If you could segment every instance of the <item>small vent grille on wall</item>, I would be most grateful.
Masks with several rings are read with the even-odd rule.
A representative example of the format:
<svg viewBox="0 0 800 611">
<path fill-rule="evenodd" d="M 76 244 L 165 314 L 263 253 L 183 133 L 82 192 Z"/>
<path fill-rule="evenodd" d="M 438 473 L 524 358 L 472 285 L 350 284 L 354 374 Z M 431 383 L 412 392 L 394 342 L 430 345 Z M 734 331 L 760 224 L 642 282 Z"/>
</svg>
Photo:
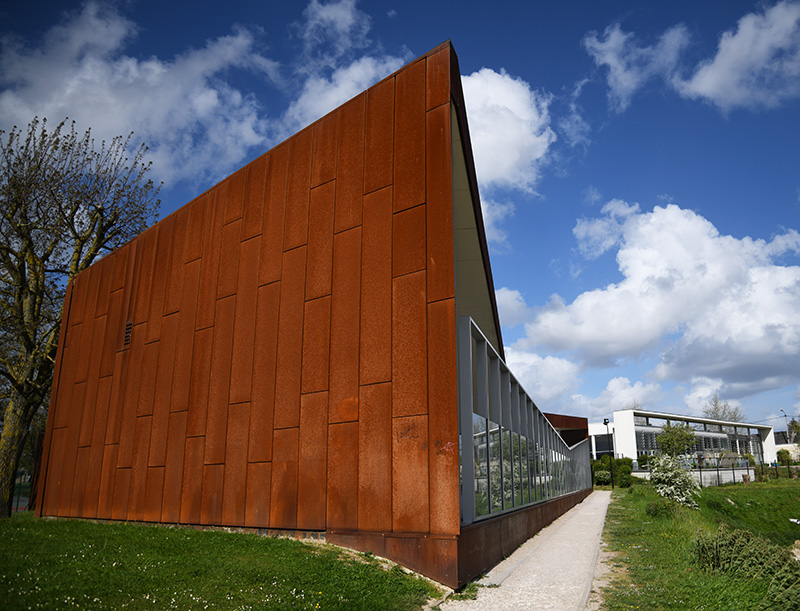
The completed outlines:
<svg viewBox="0 0 800 611">
<path fill-rule="evenodd" d="M 126 323 L 125 331 L 123 347 L 126 348 L 130 346 L 132 330 L 132 323 Z"/>
</svg>

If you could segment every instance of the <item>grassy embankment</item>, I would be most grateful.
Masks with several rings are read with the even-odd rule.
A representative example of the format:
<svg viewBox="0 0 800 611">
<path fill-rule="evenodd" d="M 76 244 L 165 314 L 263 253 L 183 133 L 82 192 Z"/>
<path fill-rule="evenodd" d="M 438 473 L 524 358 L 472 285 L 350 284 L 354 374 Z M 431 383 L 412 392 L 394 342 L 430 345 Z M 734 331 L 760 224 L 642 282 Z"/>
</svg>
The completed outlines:
<svg viewBox="0 0 800 611">
<path fill-rule="evenodd" d="M 0 522 L 0 607 L 5 610 L 28 609 L 178 609 L 372 610 L 377 609 L 415 610 L 438 591 L 430 583 L 395 566 L 387 570 L 372 555 L 350 553 L 332 546 L 217 531 L 200 531 L 127 524 L 105 524 L 67 520 L 40 520 L 25 512 Z"/>
<path fill-rule="evenodd" d="M 661 499 L 648 484 L 615 491 L 606 520 L 604 539 L 615 557 L 612 561 L 615 571 L 611 587 L 603 591 L 604 609 L 613 610 L 627 609 L 674 610 L 702 609 L 715 611 L 794 608 L 800 601 L 800 583 L 795 582 L 788 594 L 792 602 L 787 603 L 785 597 L 777 604 L 773 595 L 776 586 L 787 587 L 770 579 L 770 570 L 761 570 L 759 578 L 746 578 L 739 574 L 710 570 L 696 561 L 695 549 L 699 532 L 714 533 L 722 523 L 730 530 L 742 529 L 758 535 L 770 543 L 757 541 L 757 550 L 743 548 L 735 550 L 733 558 L 755 557 L 755 562 L 767 555 L 777 555 L 784 562 L 790 562 L 775 546 L 788 550 L 800 536 L 800 525 L 791 522 L 790 518 L 800 519 L 800 483 L 796 479 L 773 482 L 702 489 L 697 510 L 678 507 L 671 516 L 668 511 L 657 511 Z"/>
</svg>

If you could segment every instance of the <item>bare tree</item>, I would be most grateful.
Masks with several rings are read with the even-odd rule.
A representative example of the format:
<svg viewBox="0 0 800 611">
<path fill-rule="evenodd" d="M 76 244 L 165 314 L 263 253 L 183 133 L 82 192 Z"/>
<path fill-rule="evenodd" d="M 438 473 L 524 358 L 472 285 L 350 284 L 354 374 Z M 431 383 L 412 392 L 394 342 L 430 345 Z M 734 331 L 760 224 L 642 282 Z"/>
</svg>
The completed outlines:
<svg viewBox="0 0 800 611">
<path fill-rule="evenodd" d="M 119 136 L 97 148 L 89 130 L 80 136 L 65 120 L 48 132 L 46 120 L 34 119 L 24 131 L 14 127 L 10 132 L 0 131 L 0 349 L 0 398 L 4 405 L 0 451 L 0 518 L 10 515 L 15 473 L 34 417 L 40 410 L 46 410 L 51 388 L 65 290 L 69 281 L 99 257 L 136 236 L 157 218 L 159 187 L 146 177 L 151 165 L 143 161 L 147 148 L 142 144 L 128 157 L 131 134 L 126 138 Z"/>
<path fill-rule="evenodd" d="M 745 417 L 744 413 L 741 407 L 737 405 L 732 405 L 727 401 L 721 401 L 717 392 L 714 397 L 703 406 L 703 414 L 705 418 L 734 422 L 743 422 Z"/>
</svg>

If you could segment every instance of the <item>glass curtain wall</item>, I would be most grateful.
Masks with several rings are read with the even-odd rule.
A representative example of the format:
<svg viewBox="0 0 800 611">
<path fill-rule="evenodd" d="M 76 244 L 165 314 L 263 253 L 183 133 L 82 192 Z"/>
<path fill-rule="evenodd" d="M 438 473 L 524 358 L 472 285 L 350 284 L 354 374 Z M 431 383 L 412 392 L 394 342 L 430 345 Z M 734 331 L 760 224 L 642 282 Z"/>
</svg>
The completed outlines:
<svg viewBox="0 0 800 611">
<path fill-rule="evenodd" d="M 585 440 L 573 447 L 568 447 L 532 401 L 471 318 L 463 317 L 459 322 L 459 410 L 461 493 L 462 523 L 467 523 L 591 487 L 589 441 Z M 471 435 L 463 433 L 471 430 Z"/>
</svg>

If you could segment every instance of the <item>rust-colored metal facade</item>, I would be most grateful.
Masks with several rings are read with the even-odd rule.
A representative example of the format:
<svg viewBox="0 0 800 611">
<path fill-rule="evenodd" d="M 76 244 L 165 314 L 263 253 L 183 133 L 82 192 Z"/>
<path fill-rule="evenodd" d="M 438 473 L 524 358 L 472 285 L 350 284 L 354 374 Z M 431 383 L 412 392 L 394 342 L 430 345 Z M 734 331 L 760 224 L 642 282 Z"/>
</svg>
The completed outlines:
<svg viewBox="0 0 800 611">
<path fill-rule="evenodd" d="M 460 542 L 456 318 L 451 132 L 454 115 L 469 149 L 457 61 L 447 42 L 361 94 L 238 171 L 78 276 L 68 287 L 40 480 L 39 515 L 299 531 L 323 531 L 329 541 L 387 556 L 453 587 L 460 585 L 493 562 L 469 560 Z M 477 220 L 493 307 L 494 297 L 479 211 Z M 470 549 L 490 525 L 471 526 Z M 466 162 L 475 188 L 471 152 Z"/>
</svg>

